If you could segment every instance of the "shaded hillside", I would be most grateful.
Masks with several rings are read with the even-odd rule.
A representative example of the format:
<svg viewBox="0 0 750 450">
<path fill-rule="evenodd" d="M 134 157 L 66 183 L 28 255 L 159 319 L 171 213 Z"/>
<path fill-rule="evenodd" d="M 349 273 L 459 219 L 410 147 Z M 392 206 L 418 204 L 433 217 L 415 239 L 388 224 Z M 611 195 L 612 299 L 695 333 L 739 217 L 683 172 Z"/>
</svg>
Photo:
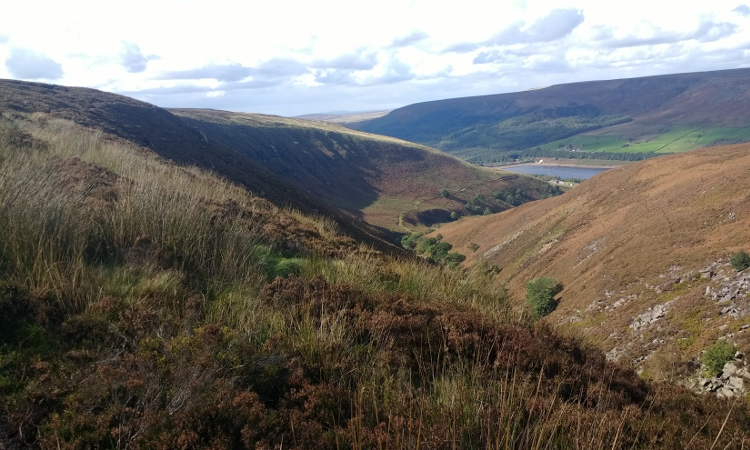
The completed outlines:
<svg viewBox="0 0 750 450">
<path fill-rule="evenodd" d="M 357 219 L 350 214 L 330 205 L 287 182 L 283 181 L 260 164 L 233 149 L 216 142 L 210 142 L 195 128 L 188 125 L 167 110 L 127 97 L 91 89 L 60 86 L 0 79 L 0 112 L 9 117 L 16 115 L 43 114 L 39 118 L 48 117 L 70 120 L 84 127 L 99 130 L 152 151 L 162 157 L 180 164 L 194 165 L 214 172 L 245 187 L 257 195 L 261 195 L 278 205 L 287 205 L 308 213 L 331 214 L 346 231 L 358 239 L 373 243 L 381 248 L 393 248 L 389 234 Z"/>
<path fill-rule="evenodd" d="M 533 203 L 487 218 L 469 218 L 440 228 L 440 234 L 459 251 L 474 247 L 467 260 L 470 265 L 482 264 L 499 269 L 499 279 L 506 280 L 516 301 L 523 301 L 525 283 L 537 276 L 552 276 L 564 285 L 559 305 L 547 320 L 581 332 L 610 352 L 610 357 L 648 368 L 649 361 L 675 357 L 673 369 L 686 368 L 679 363 L 695 357 L 718 337 L 730 335 L 741 345 L 747 345 L 748 339 L 743 333 L 735 334 L 750 322 L 750 284 L 729 265 L 729 257 L 740 250 L 750 251 L 750 145 L 740 144 L 657 158 L 601 173 L 559 197 Z"/>
<path fill-rule="evenodd" d="M 350 130 L 335 124 L 253 114 L 191 109 L 172 109 L 174 113 L 205 135 L 210 142 L 216 142 L 250 158 L 283 179 L 336 206 L 360 214 L 367 221 L 381 226 L 398 227 L 406 216 L 415 225 L 449 221 L 449 214 L 456 210 L 462 215 L 471 213 L 464 206 L 474 195 L 481 194 L 491 199 L 492 193 L 502 189 L 523 190 L 531 200 L 550 195 L 549 185 L 529 177 L 501 173 L 471 165 L 431 148 L 391 138 Z M 489 209 L 494 212 L 506 209 L 511 205 L 500 202 L 492 202 Z M 450 195 L 442 197 L 439 189 L 446 189 Z"/>
<path fill-rule="evenodd" d="M 383 117 L 350 125 L 357 129 L 396 137 L 432 146 L 470 160 L 489 161 L 507 159 L 523 150 L 533 156 L 553 156 L 555 151 L 562 155 L 572 150 L 603 153 L 630 152 L 677 152 L 722 142 L 738 142 L 750 140 L 750 80 L 750 69 L 733 70 L 566 84 L 515 93 L 443 100 L 416 104 L 397 109 Z"/>
<path fill-rule="evenodd" d="M 720 448 L 741 449 L 750 436 L 747 404 L 726 403 L 673 386 L 648 383 L 629 370 L 607 361 L 601 351 L 546 327 L 524 322 L 483 270 L 453 270 L 380 254 L 341 234 L 333 221 L 279 208 L 209 171 L 177 165 L 131 144 L 119 142 L 65 120 L 38 116 L 0 120 L 0 385 L 0 449 L 171 449 L 496 448 L 521 449 L 552 448 L 626 449 Z"/>
</svg>

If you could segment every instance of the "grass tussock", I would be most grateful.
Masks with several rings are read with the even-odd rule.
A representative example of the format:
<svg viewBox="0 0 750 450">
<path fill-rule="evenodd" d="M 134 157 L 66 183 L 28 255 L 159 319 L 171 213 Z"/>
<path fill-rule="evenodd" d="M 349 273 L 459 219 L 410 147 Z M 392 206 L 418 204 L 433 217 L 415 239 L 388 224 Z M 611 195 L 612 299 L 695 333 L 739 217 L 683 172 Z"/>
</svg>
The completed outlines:
<svg viewBox="0 0 750 450">
<path fill-rule="evenodd" d="M 448 448 L 532 449 L 555 448 L 742 448 L 749 431 L 745 404 L 726 405 L 673 387 L 648 385 L 631 372 L 606 362 L 602 353 L 521 318 L 489 270 L 436 267 L 422 261 L 389 259 L 341 235 L 334 221 L 280 209 L 207 172 L 173 165 L 101 134 L 42 116 L 0 123 L 0 335 L 0 448 Z"/>
</svg>

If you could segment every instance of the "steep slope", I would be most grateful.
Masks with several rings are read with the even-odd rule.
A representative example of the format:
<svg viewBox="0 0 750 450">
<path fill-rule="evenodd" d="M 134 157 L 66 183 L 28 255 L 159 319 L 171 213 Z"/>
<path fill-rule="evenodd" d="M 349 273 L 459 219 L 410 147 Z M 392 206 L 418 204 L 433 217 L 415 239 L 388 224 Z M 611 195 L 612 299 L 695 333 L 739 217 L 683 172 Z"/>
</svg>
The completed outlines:
<svg viewBox="0 0 750 450">
<path fill-rule="evenodd" d="M 131 142 L 160 156 L 180 164 L 193 165 L 210 170 L 281 206 L 285 205 L 309 213 L 327 214 L 335 218 L 346 232 L 359 240 L 371 243 L 382 249 L 399 250 L 391 244 L 392 238 L 388 232 L 357 219 L 351 214 L 310 195 L 306 191 L 284 181 L 256 162 L 232 149 L 217 142 L 210 142 L 197 130 L 162 108 L 130 98 L 92 89 L 69 87 L 11 80 L 0 80 L 0 113 L 11 118 L 35 115 L 36 119 L 55 118 L 70 120 L 86 128 L 100 130 L 109 136 Z"/>
<path fill-rule="evenodd" d="M 191 109 L 170 110 L 200 132 L 211 142 L 216 142 L 252 159 L 283 179 L 334 205 L 362 215 L 363 220 L 382 226 L 397 227 L 405 219 L 426 224 L 449 221 L 449 213 L 456 210 L 462 215 L 470 213 L 464 206 L 474 195 L 481 194 L 491 200 L 493 191 L 523 189 L 531 200 L 550 195 L 549 185 L 532 178 L 499 172 L 471 165 L 431 148 L 397 139 L 350 130 L 336 124 L 253 114 Z M 492 212 L 510 207 L 499 201 L 490 204 Z M 452 194 L 443 198 L 439 189 L 447 189 Z"/>
<path fill-rule="evenodd" d="M 458 250 L 479 246 L 467 259 L 469 265 L 483 264 L 500 269 L 498 277 L 506 281 L 517 301 L 522 302 L 525 284 L 534 277 L 552 276 L 564 285 L 559 305 L 547 320 L 581 331 L 611 353 L 611 357 L 644 365 L 643 359 L 659 348 L 677 355 L 684 361 L 694 357 L 719 336 L 738 331 L 750 321 L 750 277 L 729 267 L 729 256 L 742 249 L 750 251 L 750 145 L 740 144 L 657 158 L 601 173 L 561 196 L 529 204 L 487 218 L 470 218 L 441 227 L 439 231 Z M 740 333 L 736 338 L 746 342 Z"/>
<path fill-rule="evenodd" d="M 682 74 L 558 85 L 516 93 L 452 99 L 415 104 L 394 110 L 384 117 L 349 125 L 362 130 L 396 137 L 432 146 L 471 159 L 490 160 L 506 151 L 536 150 L 559 151 L 574 149 L 586 152 L 678 152 L 711 144 L 717 141 L 750 141 L 750 68 L 723 71 Z"/>
</svg>

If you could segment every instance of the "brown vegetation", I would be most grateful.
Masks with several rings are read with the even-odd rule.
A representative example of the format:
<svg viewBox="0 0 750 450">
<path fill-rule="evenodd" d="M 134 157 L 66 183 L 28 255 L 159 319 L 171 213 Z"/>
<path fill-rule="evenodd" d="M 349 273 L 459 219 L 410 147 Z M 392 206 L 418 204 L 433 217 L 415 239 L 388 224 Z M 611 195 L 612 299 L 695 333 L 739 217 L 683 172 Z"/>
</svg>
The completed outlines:
<svg viewBox="0 0 750 450">
<path fill-rule="evenodd" d="M 724 260 L 750 243 L 749 149 L 747 145 L 714 148 L 659 158 L 604 172 L 559 197 L 531 203 L 495 216 L 472 218 L 441 227 L 440 234 L 458 249 L 475 242 L 481 250 L 467 255 L 467 264 L 496 266 L 515 298 L 520 301 L 525 284 L 537 275 L 552 276 L 565 286 L 560 304 L 548 319 L 582 332 L 608 350 L 632 341 L 638 342 L 630 357 L 634 359 L 647 355 L 664 343 L 676 345 L 678 339 L 686 338 L 681 359 L 690 359 L 720 334 L 722 324 L 736 331 L 746 320 L 718 314 L 722 306 L 703 295 L 710 280 L 697 272 L 716 262 Z M 631 321 L 649 308 L 670 301 L 669 314 L 647 334 L 635 336 L 630 333 Z"/>
<path fill-rule="evenodd" d="M 649 385 L 631 372 L 606 361 L 601 351 L 545 328 L 524 323 L 485 270 L 452 270 L 385 256 L 339 234 L 334 223 L 276 207 L 233 184 L 198 169 L 173 165 L 131 146 L 116 144 L 69 122 L 3 121 L 3 129 L 16 129 L 47 145 L 22 147 L 0 140 L 0 263 L 0 444 L 5 448 L 519 448 L 709 448 L 741 448 L 749 435 L 746 405 L 731 406 L 669 386 Z"/>
</svg>

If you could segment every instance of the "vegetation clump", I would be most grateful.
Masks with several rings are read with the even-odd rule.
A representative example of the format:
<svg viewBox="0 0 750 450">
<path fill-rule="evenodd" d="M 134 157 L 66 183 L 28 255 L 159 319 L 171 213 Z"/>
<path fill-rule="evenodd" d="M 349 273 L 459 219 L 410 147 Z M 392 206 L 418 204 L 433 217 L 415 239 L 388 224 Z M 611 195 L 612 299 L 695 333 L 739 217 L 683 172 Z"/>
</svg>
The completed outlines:
<svg viewBox="0 0 750 450">
<path fill-rule="evenodd" d="M 730 260 L 732 267 L 739 272 L 744 270 L 750 267 L 750 255 L 744 251 L 741 250 L 733 255 Z"/>
<path fill-rule="evenodd" d="M 411 234 L 403 236 L 401 242 L 403 247 L 407 249 L 412 250 L 418 255 L 423 256 L 431 262 L 437 264 L 444 264 L 450 267 L 455 267 L 465 260 L 466 256 L 456 252 L 449 252 L 454 247 L 449 243 L 441 240 L 444 238 L 439 234 L 434 237 L 427 237 L 422 233 L 411 233 Z"/>
<path fill-rule="evenodd" d="M 562 285 L 557 282 L 554 278 L 547 277 L 541 278 L 534 278 L 526 285 L 526 299 L 530 315 L 533 320 L 537 320 L 551 313 L 556 307 L 555 295 L 562 291 Z"/>
<path fill-rule="evenodd" d="M 706 349 L 702 356 L 701 361 L 705 365 L 710 376 L 715 376 L 723 370 L 725 364 L 731 361 L 737 349 L 734 345 L 725 340 L 719 340 L 712 346 Z"/>
</svg>

